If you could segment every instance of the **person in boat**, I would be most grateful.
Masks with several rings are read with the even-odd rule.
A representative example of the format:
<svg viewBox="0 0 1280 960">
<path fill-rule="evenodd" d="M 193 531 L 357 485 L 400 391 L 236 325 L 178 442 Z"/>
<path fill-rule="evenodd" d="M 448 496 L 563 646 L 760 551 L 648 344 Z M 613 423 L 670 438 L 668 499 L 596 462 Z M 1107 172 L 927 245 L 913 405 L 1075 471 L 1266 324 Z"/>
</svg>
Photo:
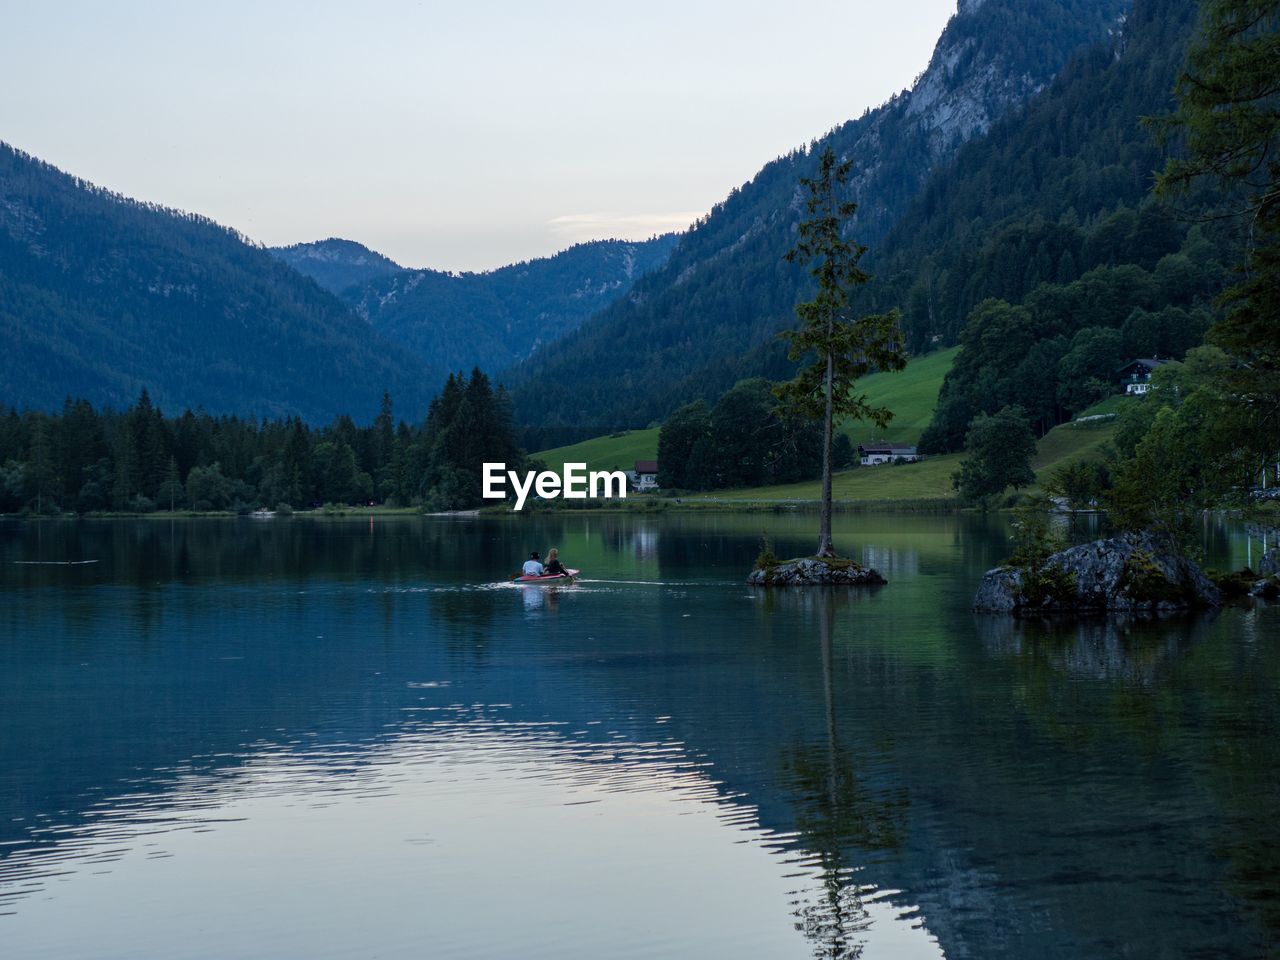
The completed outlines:
<svg viewBox="0 0 1280 960">
<path fill-rule="evenodd" d="M 566 577 L 570 576 L 569 572 L 560 561 L 558 555 L 558 549 L 554 547 L 549 550 L 548 554 L 547 561 L 544 567 L 544 574 L 549 575 L 558 575 Z"/>
<path fill-rule="evenodd" d="M 544 573 L 544 567 L 542 563 L 538 551 L 531 552 L 530 559 L 523 564 L 523 575 L 528 576 L 542 576 Z"/>
</svg>

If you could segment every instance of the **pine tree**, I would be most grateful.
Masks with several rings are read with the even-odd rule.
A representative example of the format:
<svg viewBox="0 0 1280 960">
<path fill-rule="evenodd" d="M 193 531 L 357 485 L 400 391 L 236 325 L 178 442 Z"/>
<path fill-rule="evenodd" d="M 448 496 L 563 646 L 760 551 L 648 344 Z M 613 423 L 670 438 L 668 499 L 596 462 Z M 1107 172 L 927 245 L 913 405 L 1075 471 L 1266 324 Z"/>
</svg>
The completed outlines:
<svg viewBox="0 0 1280 960">
<path fill-rule="evenodd" d="M 46 499 L 50 494 L 55 481 L 55 470 L 49 424 L 45 416 L 37 415 L 32 425 L 30 452 L 27 471 L 28 482 L 34 493 L 37 514 L 43 513 Z"/>
<path fill-rule="evenodd" d="M 775 390 L 784 410 L 798 416 L 822 420 L 822 494 L 818 557 L 835 556 L 831 535 L 833 429 L 837 418 L 869 419 L 883 428 L 893 416 L 889 409 L 872 405 L 865 395 L 852 392 L 857 380 L 875 370 L 901 370 L 905 365 L 897 311 L 854 319 L 848 315 L 852 290 L 871 279 L 858 265 L 867 247 L 844 239 L 843 228 L 856 210 L 856 204 L 839 198 L 847 186 L 851 162 L 839 163 L 830 147 L 819 156 L 818 177 L 800 179 L 809 194 L 806 205 L 809 218 L 800 223 L 798 244 L 785 256 L 789 262 L 814 263 L 810 271 L 819 284 L 815 298 L 795 306 L 800 327 L 782 334 L 789 342 L 788 358 L 795 362 L 815 353 L 817 358 L 801 369 L 796 377 Z"/>
<path fill-rule="evenodd" d="M 158 488 L 157 495 L 162 502 L 167 500 L 170 512 L 175 511 L 178 498 L 185 496 L 177 462 L 174 457 L 170 457 L 167 465 L 164 479 Z"/>
<path fill-rule="evenodd" d="M 1252 449 L 1256 468 L 1274 461 L 1280 451 L 1280 109 L 1280 0 L 1202 0 L 1201 35 L 1189 54 L 1186 70 L 1178 82 L 1178 111 L 1155 122 L 1161 133 L 1185 137 L 1186 156 L 1169 162 L 1157 185 L 1164 194 L 1187 191 L 1206 178 L 1227 190 L 1228 211 L 1246 227 L 1247 241 L 1241 280 L 1223 296 L 1229 312 L 1210 329 L 1209 340 L 1233 357 L 1235 364 L 1225 377 L 1231 403 L 1249 425 L 1238 439 Z"/>
</svg>

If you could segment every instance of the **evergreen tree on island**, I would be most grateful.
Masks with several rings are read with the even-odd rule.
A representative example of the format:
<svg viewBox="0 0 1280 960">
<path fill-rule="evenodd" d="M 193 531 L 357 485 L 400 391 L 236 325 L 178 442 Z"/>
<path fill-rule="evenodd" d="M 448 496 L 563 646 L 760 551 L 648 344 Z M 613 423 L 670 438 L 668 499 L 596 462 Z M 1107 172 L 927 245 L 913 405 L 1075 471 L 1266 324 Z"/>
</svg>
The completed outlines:
<svg viewBox="0 0 1280 960">
<path fill-rule="evenodd" d="M 857 380 L 874 371 L 900 371 L 906 364 L 897 310 L 854 319 L 850 315 L 851 292 L 871 278 L 858 265 L 867 248 L 844 237 L 844 226 L 856 211 L 856 204 L 841 198 L 847 188 L 851 162 L 839 162 L 829 146 L 818 158 L 818 176 L 799 181 L 808 191 L 806 206 L 808 219 L 800 221 L 798 242 L 786 255 L 788 262 L 808 264 L 819 288 L 814 298 L 796 305 L 799 328 L 781 333 L 789 342 L 788 358 L 795 362 L 811 356 L 815 357 L 791 380 L 774 388 L 782 409 L 790 414 L 823 422 L 822 490 L 818 558 L 836 557 L 831 531 L 834 424 L 839 419 L 869 420 L 883 429 L 894 415 L 888 408 L 873 405 L 864 394 L 853 392 Z"/>
</svg>

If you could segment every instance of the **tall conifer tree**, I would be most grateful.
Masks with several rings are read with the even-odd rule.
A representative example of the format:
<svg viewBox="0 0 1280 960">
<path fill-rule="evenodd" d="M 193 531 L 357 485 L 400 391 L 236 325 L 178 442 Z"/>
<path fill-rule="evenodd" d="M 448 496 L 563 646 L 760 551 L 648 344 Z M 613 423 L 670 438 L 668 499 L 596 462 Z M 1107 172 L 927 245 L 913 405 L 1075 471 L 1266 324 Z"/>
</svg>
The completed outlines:
<svg viewBox="0 0 1280 960">
<path fill-rule="evenodd" d="M 800 179 L 809 194 L 806 203 L 807 219 L 800 222 L 798 243 L 786 256 L 788 261 L 808 264 L 819 288 L 814 298 L 796 305 L 799 328 L 782 333 L 789 342 L 788 357 L 794 361 L 815 356 L 793 379 L 775 389 L 783 409 L 795 415 L 823 421 L 823 466 L 818 557 L 835 557 L 831 534 L 833 429 L 838 419 L 870 420 L 883 428 L 893 416 L 888 408 L 872 405 L 865 394 L 854 394 L 855 381 L 873 371 L 901 370 L 907 363 L 899 328 L 898 310 L 854 319 L 849 314 L 851 291 L 871 279 L 858 265 L 867 247 L 844 238 L 844 227 L 856 210 L 856 204 L 842 198 L 848 184 L 851 162 L 839 162 L 829 147 L 819 156 L 817 177 Z"/>
</svg>

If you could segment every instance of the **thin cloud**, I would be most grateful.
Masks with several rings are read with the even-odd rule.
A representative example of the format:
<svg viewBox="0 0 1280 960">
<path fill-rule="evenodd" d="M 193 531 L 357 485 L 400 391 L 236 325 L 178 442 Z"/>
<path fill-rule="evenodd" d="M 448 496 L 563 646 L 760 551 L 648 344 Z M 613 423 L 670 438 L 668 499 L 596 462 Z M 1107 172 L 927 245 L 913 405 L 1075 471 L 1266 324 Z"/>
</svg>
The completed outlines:
<svg viewBox="0 0 1280 960">
<path fill-rule="evenodd" d="M 607 238 L 630 239 L 644 239 L 654 235 L 686 229 L 700 216 L 699 212 L 680 211 L 664 213 L 628 214 L 604 212 L 569 214 L 556 217 L 548 221 L 548 226 L 557 236 L 576 242 Z"/>
</svg>

